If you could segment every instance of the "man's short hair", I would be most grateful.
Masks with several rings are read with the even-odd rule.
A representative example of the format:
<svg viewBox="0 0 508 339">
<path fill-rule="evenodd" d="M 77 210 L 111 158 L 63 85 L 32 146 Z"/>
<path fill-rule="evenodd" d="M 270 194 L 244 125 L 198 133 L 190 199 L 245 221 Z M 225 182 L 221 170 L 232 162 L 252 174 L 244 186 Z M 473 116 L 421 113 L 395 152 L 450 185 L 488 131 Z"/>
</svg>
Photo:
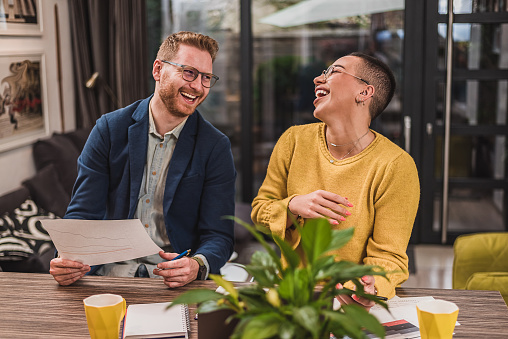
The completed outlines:
<svg viewBox="0 0 508 339">
<path fill-rule="evenodd" d="M 217 41 L 210 37 L 199 33 L 184 31 L 174 33 L 168 36 L 162 43 L 157 54 L 157 59 L 164 60 L 172 60 L 178 52 L 180 45 L 183 44 L 198 48 L 203 51 L 207 51 L 210 55 L 212 59 L 212 63 L 215 59 L 219 48 Z"/>
<path fill-rule="evenodd" d="M 372 98 L 372 102 L 369 107 L 369 111 L 371 116 L 371 120 L 373 120 L 383 112 L 393 97 L 396 85 L 395 78 L 390 68 L 382 61 L 372 56 L 359 52 L 355 52 L 348 55 L 361 58 L 363 62 L 361 65 L 357 66 L 355 70 L 358 76 L 368 81 L 375 88 L 375 92 Z"/>
</svg>

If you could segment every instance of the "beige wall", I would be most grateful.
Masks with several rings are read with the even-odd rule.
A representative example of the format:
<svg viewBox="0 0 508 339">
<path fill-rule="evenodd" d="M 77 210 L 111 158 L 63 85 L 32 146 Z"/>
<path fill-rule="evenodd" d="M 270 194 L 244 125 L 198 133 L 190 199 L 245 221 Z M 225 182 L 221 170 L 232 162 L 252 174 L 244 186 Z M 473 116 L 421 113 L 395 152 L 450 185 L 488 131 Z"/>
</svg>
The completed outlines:
<svg viewBox="0 0 508 339">
<path fill-rule="evenodd" d="M 60 112 L 61 112 L 58 86 L 55 25 L 55 3 L 58 7 L 60 36 L 63 101 L 63 107 L 65 126 L 65 131 L 72 131 L 75 127 L 74 100 L 74 92 L 70 28 L 67 0 L 45 0 L 38 2 L 43 5 L 41 11 L 43 36 L 17 36 L 0 35 L 0 54 L 40 52 L 44 53 L 45 75 L 45 81 L 42 85 L 47 98 L 45 108 L 48 119 L 46 122 L 48 135 L 62 131 Z M 32 157 L 32 143 L 25 145 L 21 145 L 12 149 L 0 152 L 0 195 L 15 189 L 20 185 L 22 181 L 31 177 L 36 173 Z"/>
</svg>

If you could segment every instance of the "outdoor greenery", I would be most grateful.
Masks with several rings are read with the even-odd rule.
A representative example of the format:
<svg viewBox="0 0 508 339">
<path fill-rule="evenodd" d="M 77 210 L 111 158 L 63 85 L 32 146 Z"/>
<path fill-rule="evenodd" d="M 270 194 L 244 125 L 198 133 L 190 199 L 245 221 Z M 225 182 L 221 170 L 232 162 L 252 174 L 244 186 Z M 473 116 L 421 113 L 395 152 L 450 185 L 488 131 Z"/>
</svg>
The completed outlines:
<svg viewBox="0 0 508 339">
<path fill-rule="evenodd" d="M 235 287 L 233 283 L 225 280 L 219 274 L 209 276 L 228 293 L 223 294 L 209 289 L 194 289 L 186 292 L 174 300 L 172 304 L 199 304 L 198 313 L 204 313 L 224 309 L 234 310 L 234 315 L 239 321 L 231 338 L 237 339 L 284 338 L 320 339 L 329 338 L 332 332 L 336 337 L 367 338 L 367 331 L 383 339 L 386 331 L 376 318 L 363 308 L 356 305 L 344 305 L 339 310 L 333 311 L 333 298 L 338 294 L 357 295 L 370 299 L 386 307 L 384 303 L 372 295 L 365 294 L 360 279 L 366 275 L 374 275 L 386 277 L 386 272 L 378 267 L 362 265 L 336 259 L 330 252 L 343 246 L 352 238 L 354 229 L 332 230 L 327 219 L 318 219 L 308 220 L 303 227 L 296 225 L 301 237 L 301 242 L 304 258 L 302 262 L 298 253 L 286 242 L 274 236 L 274 238 L 288 264 L 284 266 L 279 256 L 254 227 L 236 219 L 235 220 L 248 229 L 264 247 L 266 251 L 259 251 L 255 253 L 246 269 L 254 278 L 254 283 L 247 286 Z M 337 289 L 336 284 L 352 281 L 356 287 L 356 291 L 345 288 Z"/>
</svg>

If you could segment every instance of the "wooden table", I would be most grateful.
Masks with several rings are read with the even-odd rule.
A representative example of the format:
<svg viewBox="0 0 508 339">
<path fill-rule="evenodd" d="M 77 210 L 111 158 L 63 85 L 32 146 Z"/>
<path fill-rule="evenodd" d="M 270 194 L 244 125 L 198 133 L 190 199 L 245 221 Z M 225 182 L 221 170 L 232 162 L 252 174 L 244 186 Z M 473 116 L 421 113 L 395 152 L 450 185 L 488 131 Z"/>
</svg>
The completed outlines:
<svg viewBox="0 0 508 339">
<path fill-rule="evenodd" d="M 109 293 L 122 295 L 126 300 L 127 304 L 171 301 L 176 296 L 186 290 L 199 287 L 216 288 L 212 281 L 197 281 L 179 289 L 169 289 L 159 279 L 135 278 L 119 278 L 87 276 L 70 286 L 59 286 L 49 274 L 16 273 L 0 272 L 0 338 L 89 338 L 82 299 L 94 294 Z M 475 291 L 399 288 L 396 293 L 401 297 L 429 296 L 454 302 L 460 309 L 458 319 L 461 325 L 455 328 L 455 338 L 508 338 L 508 309 L 499 293 L 490 291 Z M 194 319 L 195 307 L 190 305 L 191 325 L 191 339 L 197 339 L 197 323 Z"/>
</svg>

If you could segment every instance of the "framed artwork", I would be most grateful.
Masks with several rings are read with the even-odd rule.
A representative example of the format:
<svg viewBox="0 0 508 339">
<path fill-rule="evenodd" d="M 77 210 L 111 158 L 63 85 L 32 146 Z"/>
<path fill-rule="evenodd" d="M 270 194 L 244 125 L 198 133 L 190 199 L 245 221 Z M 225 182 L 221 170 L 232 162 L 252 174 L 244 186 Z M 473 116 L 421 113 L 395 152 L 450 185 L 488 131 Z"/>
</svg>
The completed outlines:
<svg viewBox="0 0 508 339">
<path fill-rule="evenodd" d="M 43 53 L 0 54 L 0 152 L 29 144 L 40 138 L 49 135 L 49 126 L 45 85 L 45 62 Z"/>
<path fill-rule="evenodd" d="M 28 36 L 33 35 L 42 35 L 42 29 L 41 0 L 0 0 L 0 35 L 24 35 Z"/>
</svg>

